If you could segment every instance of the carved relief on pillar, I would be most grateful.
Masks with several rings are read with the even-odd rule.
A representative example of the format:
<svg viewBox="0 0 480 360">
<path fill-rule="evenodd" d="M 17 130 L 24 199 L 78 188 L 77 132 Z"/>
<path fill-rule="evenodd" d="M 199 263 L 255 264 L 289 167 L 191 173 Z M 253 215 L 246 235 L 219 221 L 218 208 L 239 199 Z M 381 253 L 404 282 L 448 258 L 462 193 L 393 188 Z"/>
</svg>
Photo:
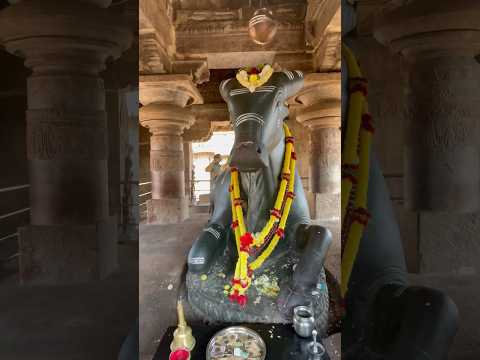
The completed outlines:
<svg viewBox="0 0 480 360">
<path fill-rule="evenodd" d="M 29 160 L 77 159 L 90 160 L 107 160 L 106 120 L 106 112 L 100 111 L 90 116 L 84 115 L 66 114 L 62 114 L 54 110 L 27 110 L 27 154 Z"/>
<path fill-rule="evenodd" d="M 410 2 L 384 10 L 376 19 L 374 34 L 379 41 L 405 57 L 409 63 L 409 86 L 407 98 L 408 113 L 407 117 L 405 147 L 405 206 L 412 210 L 457 211 L 461 212 L 478 210 L 480 206 L 480 197 L 478 185 L 480 178 L 478 144 L 480 111 L 476 94 L 480 92 L 479 76 L 480 68 L 475 60 L 480 44 L 480 7 L 476 0 L 468 0 L 460 2 L 434 1 Z"/>
<path fill-rule="evenodd" d="M 183 170 L 184 165 L 181 159 L 181 155 L 183 155 L 183 152 L 177 151 L 171 151 L 167 152 L 161 151 L 156 151 L 154 150 L 150 152 L 150 167 L 151 171 L 179 171 Z"/>
</svg>

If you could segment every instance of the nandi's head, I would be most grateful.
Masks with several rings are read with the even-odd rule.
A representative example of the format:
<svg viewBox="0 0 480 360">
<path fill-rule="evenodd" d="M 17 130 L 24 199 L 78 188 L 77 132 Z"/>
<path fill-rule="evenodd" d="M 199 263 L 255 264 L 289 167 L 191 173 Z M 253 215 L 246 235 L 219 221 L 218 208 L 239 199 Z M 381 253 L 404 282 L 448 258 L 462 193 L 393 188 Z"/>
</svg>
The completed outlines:
<svg viewBox="0 0 480 360">
<path fill-rule="evenodd" d="M 283 119 L 288 115 L 288 111 L 283 102 L 279 102 L 279 89 L 278 84 L 270 82 L 265 82 L 260 86 L 256 86 L 255 91 L 245 88 L 230 90 L 231 100 L 229 103 L 230 108 L 230 112 L 234 114 L 231 119 L 235 137 L 230 159 L 230 165 L 239 169 L 240 171 L 247 172 L 255 171 L 269 166 L 269 156 L 283 138 Z"/>
<path fill-rule="evenodd" d="M 281 141 L 284 133 L 282 111 L 275 111 L 275 106 L 271 100 L 265 99 L 260 95 L 258 102 L 251 105 L 247 112 L 239 116 L 233 121 L 232 126 L 234 131 L 235 137 L 230 159 L 230 165 L 239 169 L 240 171 L 247 172 L 255 171 L 269 166 L 269 156 Z"/>
</svg>

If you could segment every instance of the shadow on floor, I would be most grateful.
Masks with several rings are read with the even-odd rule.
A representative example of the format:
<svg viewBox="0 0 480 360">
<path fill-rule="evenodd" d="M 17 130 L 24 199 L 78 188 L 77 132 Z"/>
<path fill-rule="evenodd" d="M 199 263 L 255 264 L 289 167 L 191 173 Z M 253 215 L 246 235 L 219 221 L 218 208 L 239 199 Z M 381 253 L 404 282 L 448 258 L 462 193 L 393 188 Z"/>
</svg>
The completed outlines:
<svg viewBox="0 0 480 360">
<path fill-rule="evenodd" d="M 55 359 L 70 360 L 116 360 L 122 342 L 135 323 L 138 313 L 138 244 L 119 245 L 119 271 L 105 280 L 78 285 L 56 287 L 46 286 L 19 286 L 16 275 L 0 281 L 0 287 L 0 360 L 51 360 Z"/>
</svg>

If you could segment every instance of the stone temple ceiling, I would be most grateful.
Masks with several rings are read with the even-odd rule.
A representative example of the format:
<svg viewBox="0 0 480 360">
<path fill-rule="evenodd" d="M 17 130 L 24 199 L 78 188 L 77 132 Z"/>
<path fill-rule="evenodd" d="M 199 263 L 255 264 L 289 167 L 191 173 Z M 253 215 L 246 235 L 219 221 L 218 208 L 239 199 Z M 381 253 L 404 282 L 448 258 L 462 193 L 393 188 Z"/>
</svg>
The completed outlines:
<svg viewBox="0 0 480 360">
<path fill-rule="evenodd" d="M 300 69 L 309 72 L 323 72 L 339 70 L 340 58 L 340 0 L 263 0 L 262 3 L 272 9 L 279 25 L 276 39 L 266 46 L 257 45 L 248 37 L 248 21 L 260 4 L 260 0 L 140 0 L 140 62 L 139 66 L 141 74 L 160 74 L 167 73 L 192 74 L 198 84 L 208 81 L 210 70 L 221 69 L 232 69 L 264 63 L 276 63 L 283 67 Z"/>
</svg>

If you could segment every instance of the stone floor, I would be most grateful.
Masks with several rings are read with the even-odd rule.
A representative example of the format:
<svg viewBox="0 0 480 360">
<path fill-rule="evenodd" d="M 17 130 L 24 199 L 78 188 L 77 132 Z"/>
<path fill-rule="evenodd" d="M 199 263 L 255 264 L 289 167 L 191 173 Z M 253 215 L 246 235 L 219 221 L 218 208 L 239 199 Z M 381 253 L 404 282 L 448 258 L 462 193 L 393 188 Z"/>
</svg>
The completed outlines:
<svg viewBox="0 0 480 360">
<path fill-rule="evenodd" d="M 56 287 L 34 286 L 19 286 L 16 274 L 0 280 L 0 356 L 1 360 L 50 360 L 54 359 L 77 360 L 117 360 L 119 349 L 125 337 L 134 325 L 138 312 L 138 244 L 131 245 L 120 245 L 119 252 L 120 268 L 118 272 L 105 280 L 81 285 Z"/>
<path fill-rule="evenodd" d="M 174 325 L 176 321 L 175 304 L 187 253 L 193 241 L 209 218 L 207 214 L 194 214 L 191 218 L 179 225 L 140 225 L 140 232 L 140 350 L 140 360 L 151 360 L 162 336 L 168 326 Z M 335 240 L 330 252 L 327 265 L 335 274 L 339 275 L 340 261 L 339 228 L 334 222 L 323 223 L 332 230 Z M 332 356 L 332 360 L 340 359 L 340 336 L 334 336 L 327 340 L 327 345 Z"/>
</svg>

